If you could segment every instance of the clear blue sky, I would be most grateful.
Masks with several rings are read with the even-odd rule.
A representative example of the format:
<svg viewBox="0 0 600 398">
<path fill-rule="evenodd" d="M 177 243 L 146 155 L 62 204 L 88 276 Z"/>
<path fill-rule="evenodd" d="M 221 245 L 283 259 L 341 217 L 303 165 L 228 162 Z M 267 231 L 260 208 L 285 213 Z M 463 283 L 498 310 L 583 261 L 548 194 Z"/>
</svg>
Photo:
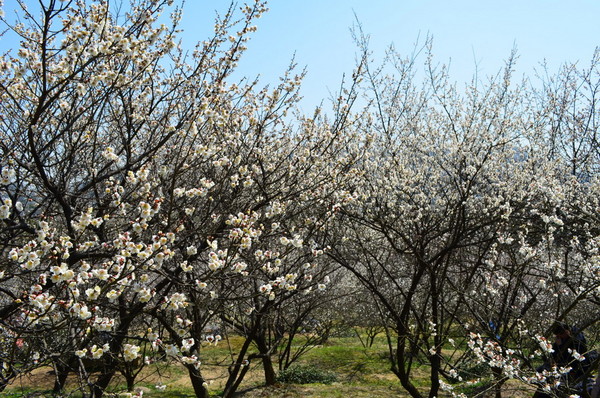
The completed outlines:
<svg viewBox="0 0 600 398">
<path fill-rule="evenodd" d="M 437 61 L 446 63 L 451 60 L 451 77 L 461 83 L 470 80 L 477 64 L 480 76 L 495 74 L 501 67 L 515 45 L 519 54 L 517 73 L 531 75 L 540 62 L 546 59 L 551 69 L 556 71 L 562 63 L 579 61 L 582 66 L 588 64 L 596 47 L 600 45 L 600 0 L 507 0 L 503 1 L 471 0 L 272 0 L 269 4 L 270 11 L 258 23 L 258 30 L 251 41 L 245 58 L 240 64 L 241 73 L 250 76 L 259 74 L 267 80 L 282 73 L 294 53 L 299 66 L 307 66 L 308 73 L 303 86 L 304 99 L 303 106 L 309 108 L 319 103 L 320 99 L 328 97 L 328 89 L 336 90 L 343 73 L 351 73 L 356 51 L 348 28 L 355 22 L 354 12 L 362 23 L 364 32 L 371 36 L 371 44 L 375 57 L 382 57 L 387 46 L 392 43 L 402 53 L 409 53 L 419 35 L 423 38 L 428 34 L 433 35 L 434 53 Z M 188 0 L 183 19 L 186 40 L 207 31 L 204 25 L 210 23 L 214 10 L 224 11 L 230 2 L 226 0 Z"/>
<path fill-rule="evenodd" d="M 451 62 L 451 77 L 460 82 L 469 81 L 477 64 L 480 77 L 498 72 L 514 45 L 519 50 L 518 74 L 533 74 L 533 70 L 545 58 L 554 72 L 564 62 L 580 61 L 581 66 L 587 65 L 596 46 L 600 45 L 600 1 L 596 0 L 408 0 L 270 0 L 269 5 L 270 10 L 257 24 L 259 29 L 249 44 L 249 50 L 240 64 L 239 74 L 251 77 L 261 74 L 264 83 L 273 82 L 284 72 L 294 52 L 299 66 L 309 69 L 302 90 L 304 97 L 303 108 L 309 110 L 338 87 L 343 73 L 352 73 L 356 50 L 348 29 L 355 21 L 354 12 L 358 16 L 365 32 L 371 36 L 371 44 L 375 57 L 381 58 L 386 47 L 392 42 L 400 53 L 409 53 L 418 36 L 433 35 L 434 53 L 438 62 Z M 225 12 L 230 0 L 186 0 L 182 24 L 184 44 L 191 49 L 196 41 L 204 39 L 210 35 L 215 11 Z M 4 10 L 8 15 L 16 0 L 5 0 Z M 4 40 L 0 49 L 12 45 Z M 25 0 L 29 4 L 36 4 L 38 0 Z"/>
</svg>

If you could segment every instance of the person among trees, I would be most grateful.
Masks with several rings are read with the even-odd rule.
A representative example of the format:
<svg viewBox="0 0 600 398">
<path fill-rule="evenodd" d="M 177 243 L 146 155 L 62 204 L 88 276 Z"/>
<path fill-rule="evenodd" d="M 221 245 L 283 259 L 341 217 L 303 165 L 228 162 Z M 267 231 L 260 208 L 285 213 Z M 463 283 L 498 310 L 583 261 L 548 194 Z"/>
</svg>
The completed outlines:
<svg viewBox="0 0 600 398">
<path fill-rule="evenodd" d="M 555 368 L 559 370 L 564 369 L 570 369 L 559 379 L 560 383 L 556 385 L 557 392 L 567 390 L 581 388 L 580 384 L 589 369 L 590 361 L 584 356 L 588 353 L 585 337 L 582 331 L 563 322 L 556 322 L 552 327 L 552 332 L 555 337 L 555 341 L 552 345 L 551 357 L 543 365 L 536 369 L 538 373 L 551 370 Z M 554 395 L 540 387 L 532 397 L 539 398 L 553 397 Z"/>
</svg>

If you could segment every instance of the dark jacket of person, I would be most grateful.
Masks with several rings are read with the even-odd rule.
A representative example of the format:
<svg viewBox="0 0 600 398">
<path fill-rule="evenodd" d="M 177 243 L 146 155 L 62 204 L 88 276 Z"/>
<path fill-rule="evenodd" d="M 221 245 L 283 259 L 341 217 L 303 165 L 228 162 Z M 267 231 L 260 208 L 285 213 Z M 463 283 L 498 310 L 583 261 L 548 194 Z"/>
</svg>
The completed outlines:
<svg viewBox="0 0 600 398">
<path fill-rule="evenodd" d="M 569 373 L 569 378 L 572 380 L 578 379 L 585 374 L 587 362 L 587 359 L 578 360 L 578 354 L 584 358 L 587 353 L 587 348 L 585 338 L 582 333 L 570 328 L 566 327 L 562 330 L 555 330 L 556 340 L 553 346 L 552 358 L 556 366 L 561 367 L 571 367 L 572 369 Z"/>
</svg>

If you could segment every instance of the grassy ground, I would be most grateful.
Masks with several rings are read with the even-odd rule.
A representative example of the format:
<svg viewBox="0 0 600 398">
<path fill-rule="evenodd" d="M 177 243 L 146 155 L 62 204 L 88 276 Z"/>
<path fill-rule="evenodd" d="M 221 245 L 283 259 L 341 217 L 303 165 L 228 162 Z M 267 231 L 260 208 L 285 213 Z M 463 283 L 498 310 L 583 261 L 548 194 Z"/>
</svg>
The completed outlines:
<svg viewBox="0 0 600 398">
<path fill-rule="evenodd" d="M 326 345 L 315 348 L 301 358 L 298 365 L 316 374 L 334 376 L 335 381 L 326 384 L 320 383 L 299 384 L 295 383 L 282 383 L 269 387 L 264 387 L 262 370 L 258 361 L 251 368 L 239 390 L 238 396 L 251 398 L 258 397 L 289 398 L 298 397 L 408 397 L 395 375 L 391 372 L 383 339 L 377 340 L 372 348 L 363 348 L 358 339 L 351 337 L 333 338 Z M 136 380 L 136 389 L 142 389 L 145 397 L 155 397 L 174 398 L 195 397 L 185 369 L 177 365 L 145 368 Z M 212 395 L 217 396 L 223 389 L 227 374 L 227 365 L 231 359 L 227 342 L 221 342 L 217 347 L 211 346 L 203 350 L 202 364 L 202 373 L 209 381 L 209 388 Z M 18 379 L 1 394 L 0 398 L 33 397 L 51 397 L 50 391 L 55 380 L 50 368 L 42 368 L 30 375 Z M 524 397 L 531 396 L 531 392 L 515 384 L 508 383 L 504 388 L 506 397 Z M 124 397 L 125 385 L 124 381 L 120 376 L 111 384 L 111 393 L 107 396 Z M 417 370 L 414 383 L 427 390 L 428 381 L 426 369 Z M 479 384 L 463 391 L 469 396 L 475 396 L 481 390 L 485 389 L 485 385 Z M 241 344 L 241 340 L 234 338 L 230 341 L 233 350 Z M 69 384 L 69 389 L 75 392 L 77 385 L 74 377 Z M 157 390 L 157 385 L 166 384 L 165 390 Z M 301 375 L 309 379 L 314 376 L 305 372 Z M 81 396 L 74 392 L 73 397 Z M 492 396 L 487 394 L 478 397 Z"/>
</svg>

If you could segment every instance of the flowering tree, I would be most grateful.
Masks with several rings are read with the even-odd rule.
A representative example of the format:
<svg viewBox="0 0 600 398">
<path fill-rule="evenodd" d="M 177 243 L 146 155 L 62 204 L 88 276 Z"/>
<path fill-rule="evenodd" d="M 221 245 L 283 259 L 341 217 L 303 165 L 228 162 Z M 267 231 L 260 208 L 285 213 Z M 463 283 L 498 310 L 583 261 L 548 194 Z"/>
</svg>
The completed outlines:
<svg viewBox="0 0 600 398">
<path fill-rule="evenodd" d="M 494 363 L 499 374 L 543 385 L 548 391 L 560 382 L 569 390 L 568 369 L 555 368 L 539 372 L 541 360 L 549 361 L 553 349 L 545 338 L 553 321 L 563 321 L 576 328 L 574 333 L 586 332 L 590 349 L 597 341 L 595 326 L 599 319 L 596 307 L 597 299 L 598 279 L 595 274 L 598 242 L 597 205 L 597 144 L 595 140 L 595 126 L 597 59 L 596 54 L 589 69 L 579 70 L 573 65 L 566 66 L 555 76 L 544 82 L 543 89 L 532 93 L 531 104 L 530 126 L 526 134 L 526 153 L 543 172 L 536 177 L 530 186 L 532 194 L 524 205 L 528 207 L 527 216 L 520 218 L 504 232 L 504 237 L 495 245 L 486 273 L 481 275 L 479 293 L 473 293 L 470 309 L 478 308 L 473 314 L 481 318 L 481 313 L 495 321 L 495 329 L 479 330 L 471 344 L 475 348 L 479 361 Z M 593 353 L 572 352 L 572 367 L 583 365 L 589 372 L 592 368 Z"/>
<path fill-rule="evenodd" d="M 392 369 L 406 390 L 414 397 L 424 396 L 413 383 L 413 371 L 418 360 L 426 361 L 430 370 L 429 397 L 463 379 L 461 372 L 470 361 L 471 354 L 491 368 L 499 387 L 509 377 L 531 382 L 545 375 L 532 377 L 543 353 L 528 357 L 554 320 L 572 319 L 589 309 L 598 281 L 589 271 L 595 257 L 597 233 L 589 223 L 594 219 L 582 215 L 595 209 L 594 186 L 589 170 L 594 168 L 592 137 L 595 105 L 592 94 L 558 109 L 555 91 L 543 99 L 524 84 L 511 86 L 512 58 L 503 72 L 485 84 L 475 81 L 462 93 L 449 82 L 445 67 L 433 65 L 428 42 L 422 50 L 428 55 L 424 65 L 427 78 L 417 84 L 416 57 L 402 58 L 391 50 L 388 54 L 388 62 L 377 68 L 365 63 L 365 94 L 370 100 L 371 116 L 361 128 L 373 136 L 371 153 L 356 184 L 359 200 L 344 207 L 337 245 L 332 243 L 331 257 L 353 273 L 378 300 L 394 329 L 388 335 Z M 564 164 L 549 120 L 562 120 L 566 108 L 573 119 L 589 121 L 587 136 L 573 126 L 564 145 Z M 573 135 L 580 137 L 576 149 L 586 150 L 584 180 L 566 166 L 573 164 Z M 476 337 L 467 356 L 458 355 L 467 344 L 456 339 L 473 332 Z M 588 80 L 594 73 L 587 72 L 584 81 L 593 94 L 596 85 Z M 589 313 L 584 319 L 586 325 L 596 322 L 598 318 Z M 571 92 L 560 92 L 560 98 L 567 99 Z"/>
<path fill-rule="evenodd" d="M 260 89 L 255 81 L 230 82 L 230 76 L 245 47 L 254 20 L 267 9 L 261 1 L 242 7 L 238 17 L 234 7 L 216 22 L 214 37 L 198 44 L 192 53 L 184 52 L 174 37 L 181 10 L 173 8 L 170 27 L 156 24 L 159 15 L 172 1 L 134 1 L 122 16 L 111 11 L 108 2 L 55 2 L 41 2 L 37 12 L 22 9 L 19 24 L 4 23 L 21 38 L 21 48 L 3 56 L 0 66 L 2 144 L 1 148 L 2 242 L 0 315 L 6 347 L 23 345 L 37 356 L 37 364 L 55 363 L 59 390 L 68 370 L 79 367 L 84 385 L 95 396 L 102 395 L 119 366 L 138 360 L 148 344 L 186 366 L 197 396 L 208 396 L 200 365 L 204 328 L 212 319 L 232 319 L 231 308 L 250 319 L 258 318 L 300 292 L 308 293 L 325 288 L 324 273 L 320 268 L 321 243 L 313 237 L 314 231 L 326 229 L 341 204 L 354 198 L 342 187 L 360 151 L 348 151 L 346 145 L 352 138 L 347 103 L 355 98 L 351 90 L 339 98 L 331 124 L 318 118 L 301 120 L 294 129 L 288 120 L 296 100 L 300 76 L 288 71 L 277 87 Z M 10 354 L 3 358 L 3 383 L 30 368 Z M 93 381 L 85 369 L 87 358 L 102 361 L 101 374 Z M 231 367 L 237 374 L 246 359 L 242 356 Z"/>
</svg>

